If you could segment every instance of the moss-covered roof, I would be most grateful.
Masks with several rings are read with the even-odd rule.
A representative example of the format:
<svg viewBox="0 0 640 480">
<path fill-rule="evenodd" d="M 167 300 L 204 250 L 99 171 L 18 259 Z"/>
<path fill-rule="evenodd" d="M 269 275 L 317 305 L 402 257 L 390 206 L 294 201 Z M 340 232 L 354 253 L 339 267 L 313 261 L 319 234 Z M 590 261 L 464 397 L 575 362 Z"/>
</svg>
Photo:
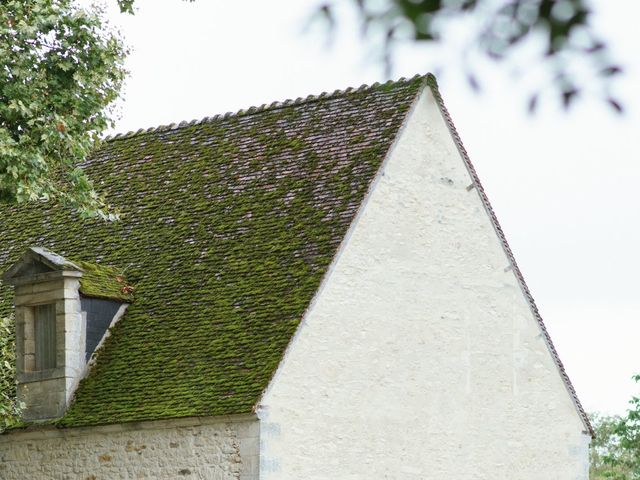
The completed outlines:
<svg viewBox="0 0 640 480">
<path fill-rule="evenodd" d="M 84 221 L 71 217 L 65 209 L 24 207 L 0 209 L 0 270 L 6 269 L 31 245 L 41 245 L 84 266 L 91 264 L 110 265 L 126 268 L 128 281 L 136 286 L 135 299 L 124 318 L 114 328 L 88 377 L 81 382 L 74 402 L 59 425 L 78 426 L 189 416 L 249 413 L 270 380 L 284 352 L 419 90 L 426 82 L 425 76 L 258 108 L 187 124 L 124 135 L 107 141 L 84 167 L 99 189 L 123 212 L 120 222 Z M 83 289 L 98 295 L 118 287 L 112 281 L 102 282 L 117 272 L 101 267 L 85 273 Z M 10 311 L 12 303 L 11 288 L 0 288 L 0 314 Z"/>
<path fill-rule="evenodd" d="M 118 268 L 88 262 L 80 260 L 72 261 L 82 269 L 82 276 L 80 279 L 80 291 L 83 295 L 93 297 L 117 300 L 125 302 L 129 302 L 133 301 L 133 294 L 134 288 L 127 283 L 123 270 Z"/>
<path fill-rule="evenodd" d="M 9 284 L 13 284 L 11 279 L 24 274 L 24 270 L 36 263 L 43 265 L 46 271 L 67 270 L 81 272 L 79 291 L 85 296 L 115 300 L 130 303 L 133 299 L 134 286 L 128 284 L 123 270 L 114 267 L 78 260 L 71 260 L 40 246 L 30 246 L 18 262 L 2 273 L 1 279 Z M 31 271 L 26 274 L 34 273 Z"/>
</svg>

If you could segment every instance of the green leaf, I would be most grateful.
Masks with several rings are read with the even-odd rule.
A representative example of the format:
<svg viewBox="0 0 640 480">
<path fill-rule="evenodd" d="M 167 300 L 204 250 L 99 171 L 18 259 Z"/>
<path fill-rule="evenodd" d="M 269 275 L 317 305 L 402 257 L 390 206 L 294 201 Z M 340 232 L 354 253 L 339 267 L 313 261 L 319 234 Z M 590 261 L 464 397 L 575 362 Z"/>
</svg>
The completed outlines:
<svg viewBox="0 0 640 480">
<path fill-rule="evenodd" d="M 114 217 L 104 199 L 95 192 L 92 182 L 78 166 L 92 151 L 98 138 L 111 123 L 112 104 L 119 94 L 125 73 L 123 66 L 126 50 L 118 36 L 106 26 L 102 11 L 95 7 L 81 8 L 72 0 L 25 0 L 0 3 L 0 90 L 0 197 L 5 202 L 49 201 L 58 203 L 88 216 Z M 132 8 L 133 2 L 124 2 Z"/>
</svg>

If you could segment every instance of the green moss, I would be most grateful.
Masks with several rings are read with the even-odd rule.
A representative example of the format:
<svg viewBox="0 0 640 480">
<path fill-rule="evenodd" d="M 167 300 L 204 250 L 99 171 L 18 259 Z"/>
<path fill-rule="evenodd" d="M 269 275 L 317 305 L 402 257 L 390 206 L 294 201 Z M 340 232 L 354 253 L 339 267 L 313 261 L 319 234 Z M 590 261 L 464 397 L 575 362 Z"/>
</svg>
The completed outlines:
<svg viewBox="0 0 640 480">
<path fill-rule="evenodd" d="M 133 294 L 134 288 L 126 282 L 126 278 L 122 270 L 107 266 L 99 265 L 83 261 L 73 260 L 74 263 L 82 268 L 83 274 L 80 280 L 80 289 L 81 293 L 87 296 L 94 297 L 118 300 L 129 302 L 133 301 Z"/>
<path fill-rule="evenodd" d="M 88 376 L 81 382 L 73 404 L 59 426 L 93 425 L 178 417 L 249 413 L 261 396 L 320 283 L 425 78 L 417 78 L 354 91 L 172 129 L 161 129 L 109 140 L 85 165 L 86 172 L 105 196 L 123 212 L 121 221 L 114 223 L 69 218 L 66 209 L 43 207 L 0 208 L 0 269 L 5 269 L 19 258 L 30 244 L 42 246 L 71 259 L 79 258 L 85 273 L 82 287 L 87 295 L 116 296 L 121 284 L 113 279 L 120 271 L 103 265 L 125 267 L 128 281 L 136 287 L 134 300 L 123 319 L 113 328 Z M 0 316 L 12 308 L 12 290 L 0 287 Z"/>
</svg>

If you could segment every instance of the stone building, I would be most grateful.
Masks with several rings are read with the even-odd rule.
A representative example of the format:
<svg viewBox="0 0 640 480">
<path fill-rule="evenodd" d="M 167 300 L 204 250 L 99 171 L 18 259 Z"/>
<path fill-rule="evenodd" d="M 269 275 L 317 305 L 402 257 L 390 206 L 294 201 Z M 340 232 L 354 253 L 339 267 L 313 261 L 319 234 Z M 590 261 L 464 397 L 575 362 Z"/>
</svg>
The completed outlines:
<svg viewBox="0 0 640 480">
<path fill-rule="evenodd" d="M 112 137 L 83 165 L 97 187 L 121 212 L 120 222 L 82 221 L 48 205 L 2 208 L 0 219 L 1 315 L 16 310 L 18 397 L 26 403 L 23 426 L 0 435 L 0 479 L 173 479 L 312 480 L 327 479 L 586 480 L 591 429 L 431 75 L 263 106 L 232 114 Z"/>
</svg>

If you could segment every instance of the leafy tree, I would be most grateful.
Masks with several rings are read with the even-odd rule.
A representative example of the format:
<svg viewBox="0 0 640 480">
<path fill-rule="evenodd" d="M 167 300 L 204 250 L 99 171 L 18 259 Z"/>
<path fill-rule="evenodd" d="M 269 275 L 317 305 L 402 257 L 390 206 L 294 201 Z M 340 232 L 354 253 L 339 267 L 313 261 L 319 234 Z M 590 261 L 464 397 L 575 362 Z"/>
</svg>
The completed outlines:
<svg viewBox="0 0 640 480">
<path fill-rule="evenodd" d="M 5 318 L 0 318 L 0 432 L 17 424 L 22 406 L 16 402 L 15 363 L 15 336 L 14 323 L 11 319 Z"/>
<path fill-rule="evenodd" d="M 595 413 L 590 415 L 590 420 L 594 428 L 596 436 L 591 445 L 590 458 L 590 469 L 589 478 L 592 480 L 631 480 L 637 477 L 632 477 L 633 469 L 634 455 L 625 448 L 622 444 L 622 440 L 617 431 L 622 421 L 621 417 L 617 416 L 605 416 Z"/>
<path fill-rule="evenodd" d="M 624 417 L 620 420 L 615 429 L 615 434 L 619 439 L 619 446 L 621 450 L 627 454 L 620 459 L 616 458 L 619 464 L 624 465 L 631 472 L 629 476 L 621 478 L 627 479 L 640 480 L 640 397 L 634 396 L 629 402 L 631 406 Z M 637 375 L 633 377 L 636 382 L 640 382 L 640 375 Z"/>
<path fill-rule="evenodd" d="M 590 480 L 640 480 L 640 397 L 633 397 L 630 402 L 631 407 L 624 416 L 604 416 L 597 414 L 591 414 L 590 419 L 596 433 L 596 437 L 591 446 Z M 633 378 L 640 383 L 640 374 Z"/>
<path fill-rule="evenodd" d="M 384 43 L 384 58 L 387 65 L 391 64 L 394 44 L 409 39 L 422 44 L 435 44 L 445 41 L 446 26 L 469 19 L 474 32 L 465 53 L 468 81 L 475 90 L 480 84 L 468 61 L 470 52 L 476 52 L 498 61 L 515 57 L 523 53 L 523 48 L 536 39 L 544 46 L 534 63 L 544 65 L 550 74 L 550 81 L 565 107 L 569 107 L 591 83 L 599 83 L 606 102 L 617 111 L 622 111 L 622 105 L 609 94 L 611 80 L 623 70 L 611 61 L 606 42 L 598 35 L 591 23 L 592 12 L 586 0 L 349 0 L 358 7 L 364 36 L 381 38 Z M 336 5 L 346 0 L 327 0 L 317 12 L 333 26 L 337 15 Z M 529 108 L 532 112 L 537 106 L 540 94 L 547 88 L 543 85 L 529 97 Z M 528 75 L 533 68 L 528 67 L 524 73 Z"/>
<path fill-rule="evenodd" d="M 110 107 L 119 94 L 125 74 L 123 63 L 126 51 L 120 38 L 106 26 L 102 11 L 95 7 L 83 10 L 71 0 L 7 0 L 0 3 L 0 156 L 0 201 L 10 202 L 55 200 L 84 214 L 113 218 L 113 212 L 97 194 L 80 165 L 99 139 L 99 135 L 112 124 Z"/>
</svg>

